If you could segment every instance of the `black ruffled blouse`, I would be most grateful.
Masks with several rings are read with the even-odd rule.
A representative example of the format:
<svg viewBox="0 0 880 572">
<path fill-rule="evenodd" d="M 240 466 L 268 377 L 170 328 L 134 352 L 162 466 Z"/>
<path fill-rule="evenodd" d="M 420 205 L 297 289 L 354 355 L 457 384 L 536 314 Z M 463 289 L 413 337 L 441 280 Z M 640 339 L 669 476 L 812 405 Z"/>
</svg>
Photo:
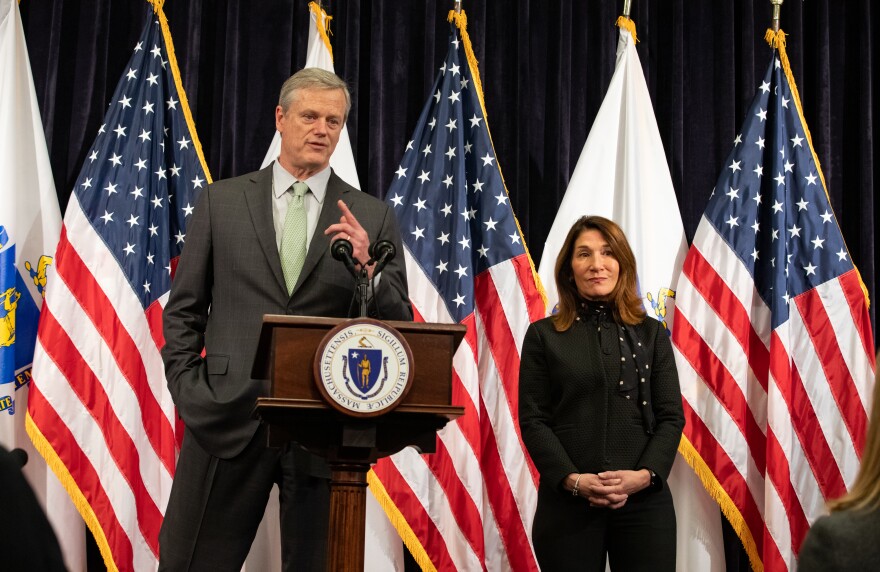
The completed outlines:
<svg viewBox="0 0 880 572">
<path fill-rule="evenodd" d="M 618 391 L 625 399 L 637 399 L 644 427 L 647 434 L 654 434 L 655 421 L 651 401 L 649 362 L 645 349 L 633 329 L 619 323 L 615 318 L 610 303 L 588 300 L 581 300 L 578 316 L 588 324 L 594 324 L 599 331 L 600 345 L 604 348 L 616 343 L 620 345 L 621 365 Z"/>
</svg>

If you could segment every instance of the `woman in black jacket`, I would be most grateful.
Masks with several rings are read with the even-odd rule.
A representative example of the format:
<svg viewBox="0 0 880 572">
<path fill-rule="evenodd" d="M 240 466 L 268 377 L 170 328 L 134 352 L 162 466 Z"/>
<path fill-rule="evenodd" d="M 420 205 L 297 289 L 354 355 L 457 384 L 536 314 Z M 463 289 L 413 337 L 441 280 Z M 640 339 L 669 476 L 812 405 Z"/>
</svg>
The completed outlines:
<svg viewBox="0 0 880 572">
<path fill-rule="evenodd" d="M 532 536 L 537 558 L 543 570 L 605 570 L 606 554 L 613 570 L 674 570 L 676 535 L 672 497 L 665 483 L 672 466 L 684 423 L 678 378 L 669 336 L 658 321 L 647 318 L 637 290 L 636 260 L 621 228 L 606 218 L 596 216 L 580 218 L 570 230 L 556 262 L 555 275 L 559 297 L 559 313 L 530 325 L 523 344 L 520 374 L 520 423 L 523 440 L 541 476 Z"/>
</svg>

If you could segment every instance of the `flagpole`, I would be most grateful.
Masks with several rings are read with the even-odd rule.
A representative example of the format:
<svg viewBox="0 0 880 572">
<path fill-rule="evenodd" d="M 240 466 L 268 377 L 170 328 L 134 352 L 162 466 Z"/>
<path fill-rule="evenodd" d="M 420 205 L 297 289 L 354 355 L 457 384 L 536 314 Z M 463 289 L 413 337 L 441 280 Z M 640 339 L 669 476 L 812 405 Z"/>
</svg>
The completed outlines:
<svg viewBox="0 0 880 572">
<path fill-rule="evenodd" d="M 631 6 L 632 0 L 625 0 L 624 3 L 622 15 L 623 17 L 628 19 L 630 18 Z"/>
<path fill-rule="evenodd" d="M 462 4 L 461 0 L 455 0 L 454 3 L 454 10 L 456 13 L 460 13 L 461 11 Z"/>
<path fill-rule="evenodd" d="M 780 10 L 783 0 L 770 0 L 773 7 L 772 22 L 771 28 L 775 32 L 779 32 L 780 23 Z"/>
</svg>

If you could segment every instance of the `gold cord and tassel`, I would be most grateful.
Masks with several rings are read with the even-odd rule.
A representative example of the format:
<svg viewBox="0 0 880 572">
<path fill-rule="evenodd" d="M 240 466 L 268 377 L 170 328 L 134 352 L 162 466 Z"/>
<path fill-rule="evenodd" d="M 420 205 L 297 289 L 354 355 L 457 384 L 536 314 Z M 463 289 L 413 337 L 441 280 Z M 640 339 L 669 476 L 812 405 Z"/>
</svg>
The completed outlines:
<svg viewBox="0 0 880 572">
<path fill-rule="evenodd" d="M 626 30 L 631 34 L 634 44 L 639 42 L 637 36 L 635 23 L 629 18 L 624 16 L 621 16 L 616 20 L 615 25 L 620 28 Z"/>
</svg>

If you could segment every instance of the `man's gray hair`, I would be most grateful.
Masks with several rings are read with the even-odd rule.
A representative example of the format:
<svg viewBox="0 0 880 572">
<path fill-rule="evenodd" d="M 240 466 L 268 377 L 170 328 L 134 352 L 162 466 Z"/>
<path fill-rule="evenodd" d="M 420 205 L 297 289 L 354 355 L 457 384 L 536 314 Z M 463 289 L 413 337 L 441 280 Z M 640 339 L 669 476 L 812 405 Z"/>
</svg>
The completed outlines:
<svg viewBox="0 0 880 572">
<path fill-rule="evenodd" d="M 343 91 L 345 98 L 345 117 L 346 121 L 351 107 L 351 96 L 347 85 L 343 79 L 331 72 L 318 68 L 303 68 L 285 81 L 281 88 L 279 99 L 279 105 L 285 113 L 296 96 L 296 90 L 307 89 L 321 89 L 332 90 L 339 89 Z"/>
</svg>

